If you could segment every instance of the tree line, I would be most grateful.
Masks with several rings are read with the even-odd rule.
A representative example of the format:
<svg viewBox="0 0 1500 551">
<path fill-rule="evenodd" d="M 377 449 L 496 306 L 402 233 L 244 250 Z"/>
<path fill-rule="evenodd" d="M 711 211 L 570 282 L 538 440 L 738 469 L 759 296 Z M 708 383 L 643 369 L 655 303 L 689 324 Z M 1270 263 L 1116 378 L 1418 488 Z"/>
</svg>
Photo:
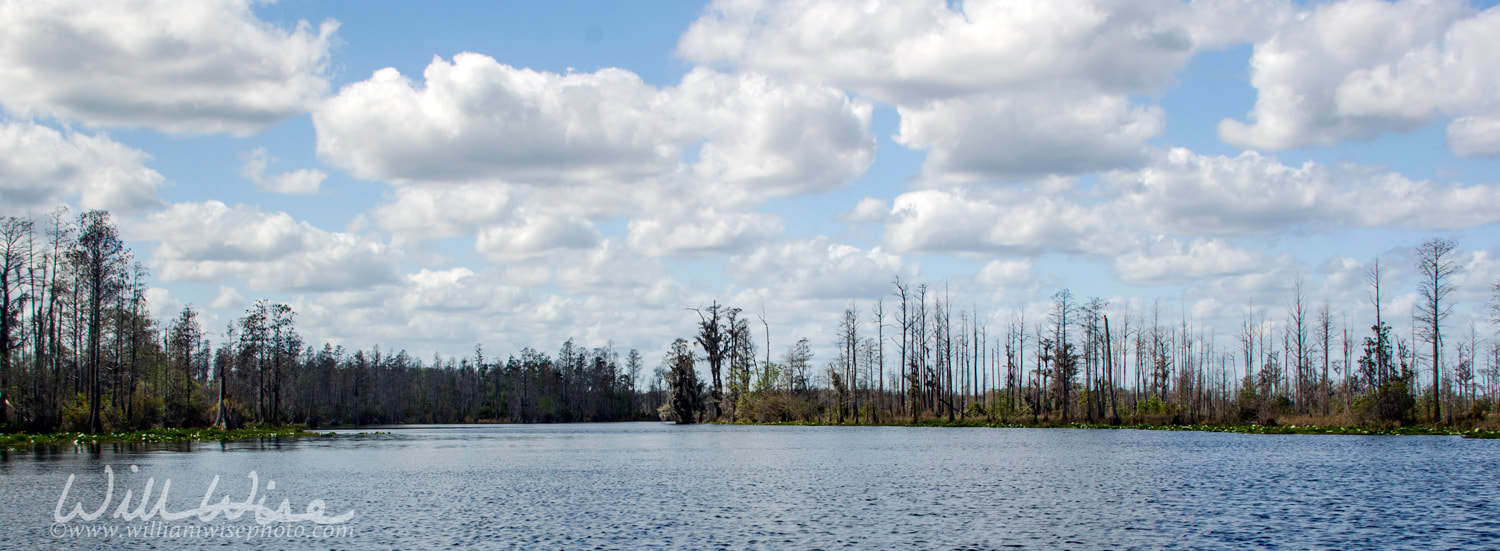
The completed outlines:
<svg viewBox="0 0 1500 551">
<path fill-rule="evenodd" d="M 320 349 L 305 343 L 296 326 L 296 313 L 287 305 L 259 299 L 225 328 L 223 341 L 216 348 L 207 337 L 198 312 L 189 306 L 164 324 L 150 318 L 146 295 L 147 270 L 133 258 L 106 211 L 92 210 L 73 216 L 62 208 L 41 221 L 18 217 L 0 217 L 0 426 L 7 430 L 96 432 L 161 427 L 239 426 L 249 424 L 309 424 L 449 423 L 483 421 L 545 422 L 637 420 L 648 416 L 636 384 L 644 365 L 638 350 L 621 354 L 609 346 L 590 348 L 566 340 L 554 356 L 528 347 L 504 359 L 487 357 L 477 344 L 472 358 L 433 358 L 426 364 L 402 351 L 356 350 L 325 344 Z"/>
<path fill-rule="evenodd" d="M 828 339 L 833 355 L 817 366 L 811 338 L 800 338 L 773 358 L 768 320 L 720 302 L 691 309 L 694 332 L 673 342 L 648 378 L 641 353 L 564 342 L 553 355 L 528 347 L 499 359 L 476 344 L 471 357 L 416 359 L 405 352 L 306 344 L 296 325 L 296 312 L 288 305 L 260 299 L 227 325 L 217 346 L 208 338 L 197 311 L 188 305 L 170 320 L 156 321 L 148 313 L 146 271 L 125 246 L 107 212 L 95 210 L 73 215 L 61 209 L 43 219 L 0 217 L 0 427 L 41 432 L 298 423 L 312 425 L 401 423 L 614 421 L 619 420 L 900 423 L 933 420 L 1020 423 L 1269 423 L 1305 420 L 1342 424 L 1481 423 L 1500 397 L 1500 340 L 1485 341 L 1473 325 L 1460 332 L 1444 326 L 1453 308 L 1456 242 L 1434 239 L 1415 247 L 1419 302 L 1397 329 L 1388 308 L 1387 264 L 1376 258 L 1364 276 L 1375 319 L 1357 322 L 1307 294 L 1299 278 L 1278 315 L 1250 307 L 1229 342 L 1186 317 L 1165 320 L 1159 302 L 1135 312 L 1061 289 L 1038 320 L 1021 311 L 993 315 L 951 297 L 947 290 L 895 278 L 889 296 L 863 308 L 850 302 Z M 1499 283 L 1490 310 L 1500 324 Z"/>
<path fill-rule="evenodd" d="M 1299 276 L 1279 318 L 1248 306 L 1231 345 L 1185 316 L 1165 320 L 1158 300 L 1144 313 L 1115 308 L 1099 297 L 1079 298 L 1066 288 L 1056 293 L 1044 318 L 1027 320 L 1025 312 L 1011 312 L 1002 327 L 990 327 L 992 318 L 973 306 L 964 310 L 947 292 L 895 278 L 891 295 L 864 309 L 851 302 L 832 336 L 836 356 L 814 370 L 806 338 L 788 348 L 780 361 L 757 357 L 749 322 L 739 309 L 716 304 L 699 310 L 696 335 L 673 342 L 657 375 L 671 391 L 659 414 L 682 423 L 706 421 L 881 423 L 933 420 L 1032 423 L 1228 424 L 1294 422 L 1352 425 L 1484 424 L 1500 399 L 1500 340 L 1485 341 L 1471 324 L 1463 334 L 1445 327 L 1453 306 L 1456 242 L 1434 238 L 1414 248 L 1418 302 L 1409 315 L 1410 331 L 1398 334 L 1387 314 L 1387 265 L 1377 258 L 1363 274 L 1375 319 L 1355 323 L 1326 300 L 1316 305 Z M 1500 284 L 1496 282 L 1489 307 L 1493 323 L 1500 326 Z M 712 380 L 701 381 L 694 370 L 706 366 Z"/>
</svg>

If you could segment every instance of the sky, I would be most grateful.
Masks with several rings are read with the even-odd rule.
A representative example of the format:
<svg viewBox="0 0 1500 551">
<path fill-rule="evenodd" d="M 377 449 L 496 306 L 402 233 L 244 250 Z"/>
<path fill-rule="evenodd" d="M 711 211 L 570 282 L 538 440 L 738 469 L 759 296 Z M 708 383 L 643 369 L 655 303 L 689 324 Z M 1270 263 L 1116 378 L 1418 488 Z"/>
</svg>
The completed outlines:
<svg viewBox="0 0 1500 551">
<path fill-rule="evenodd" d="M 1331 304 L 1344 326 L 1366 328 L 1374 319 L 1362 274 L 1376 258 L 1386 266 L 1386 317 L 1406 321 L 1416 296 L 1413 247 L 1435 236 L 1457 240 L 1454 310 L 1447 330 L 1493 336 L 1485 306 L 1500 275 L 1500 9 L 1491 2 L 1000 1 L 732 0 L 723 2 L 11 1 L 0 6 L 0 215 L 45 217 L 57 207 L 107 209 L 150 274 L 152 314 L 165 321 L 187 305 L 199 310 L 213 340 L 257 298 L 288 303 L 308 342 L 463 357 L 481 343 L 492 357 L 528 346 L 552 352 L 566 339 L 658 356 L 672 339 L 693 333 L 697 308 L 718 301 L 765 321 L 774 355 L 806 336 L 828 360 L 841 311 L 853 305 L 873 333 L 877 303 L 893 311 L 893 279 L 928 285 L 999 333 L 1017 311 L 1041 320 L 1055 292 L 1103 298 L 1116 319 L 1156 308 L 1227 340 L 1247 313 L 1278 324 L 1299 281 L 1313 305 Z"/>
</svg>

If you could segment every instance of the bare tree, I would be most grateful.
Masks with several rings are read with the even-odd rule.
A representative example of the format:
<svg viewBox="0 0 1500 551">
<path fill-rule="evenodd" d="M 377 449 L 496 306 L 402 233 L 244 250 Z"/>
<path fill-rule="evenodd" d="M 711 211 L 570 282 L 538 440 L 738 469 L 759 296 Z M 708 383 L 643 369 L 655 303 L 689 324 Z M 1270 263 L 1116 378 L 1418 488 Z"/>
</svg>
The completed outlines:
<svg viewBox="0 0 1500 551">
<path fill-rule="evenodd" d="M 846 412 L 842 410 L 847 407 L 848 412 L 858 423 L 858 404 L 857 387 L 859 348 L 860 339 L 858 335 L 859 318 L 857 306 L 851 302 L 844 311 L 840 322 L 838 339 L 841 349 L 838 360 L 840 372 L 836 381 L 844 383 L 851 395 L 845 397 L 841 391 L 839 398 L 841 410 L 838 414 L 841 423 Z"/>
<path fill-rule="evenodd" d="M 885 311 L 883 305 L 883 299 L 878 299 L 874 310 L 877 331 L 875 361 L 877 368 L 876 378 L 877 382 L 877 397 L 874 423 L 880 423 L 880 411 L 886 402 L 886 395 L 884 387 L 884 357 L 883 350 L 884 342 L 883 335 Z"/>
<path fill-rule="evenodd" d="M 1415 320 L 1421 325 L 1421 337 L 1432 346 L 1433 387 L 1432 392 L 1432 420 L 1437 423 L 1441 417 L 1441 324 L 1451 312 L 1452 305 L 1445 301 L 1455 289 L 1450 279 L 1460 268 L 1451 258 L 1458 244 L 1452 240 L 1435 238 L 1427 241 L 1417 247 L 1417 267 L 1421 278 L 1418 285 L 1419 300 L 1414 313 Z"/>
<path fill-rule="evenodd" d="M 1376 345 L 1388 349 L 1390 345 L 1383 337 L 1385 324 L 1382 318 L 1382 299 L 1381 282 L 1383 271 L 1380 259 L 1376 257 L 1366 271 L 1365 278 L 1370 287 L 1370 298 L 1374 307 L 1377 321 L 1373 327 L 1377 341 Z M 1371 382 L 1378 385 L 1383 384 L 1390 374 L 1391 368 L 1388 355 L 1376 354 L 1374 366 L 1375 376 Z"/>
<path fill-rule="evenodd" d="M 1321 343 L 1322 355 L 1322 371 L 1321 380 L 1317 386 L 1318 390 L 1318 399 L 1321 404 L 1322 412 L 1326 416 L 1330 413 L 1329 404 L 1329 398 L 1331 389 L 1329 375 L 1332 352 L 1332 338 L 1336 330 L 1336 323 L 1331 303 L 1326 300 L 1318 312 L 1316 323 L 1317 336 Z"/>
<path fill-rule="evenodd" d="M 1053 382 L 1057 387 L 1055 394 L 1060 400 L 1062 411 L 1062 420 L 1065 424 L 1069 419 L 1070 390 L 1077 373 L 1077 356 L 1068 337 L 1069 318 L 1075 314 L 1078 308 L 1070 290 L 1064 289 L 1053 295 L 1053 309 L 1051 313 L 1053 354 L 1051 361 Z"/>
<path fill-rule="evenodd" d="M 1290 337 L 1294 358 L 1288 358 L 1288 363 L 1293 363 L 1290 367 L 1294 370 L 1297 382 L 1295 397 L 1298 411 L 1304 413 L 1308 411 L 1307 397 L 1310 393 L 1308 389 L 1309 382 L 1308 365 L 1308 324 L 1306 297 L 1303 287 L 1303 279 L 1299 273 L 1294 283 L 1293 302 L 1287 306 Z"/>
<path fill-rule="evenodd" d="M 33 252 L 30 247 L 34 226 L 31 221 L 13 217 L 0 218 L 0 424 L 10 421 L 8 413 L 11 388 L 11 351 L 22 344 L 17 337 L 25 295 L 22 291 L 22 285 L 32 260 Z"/>
<path fill-rule="evenodd" d="M 121 277 L 129 263 L 128 254 L 107 212 L 99 210 L 82 213 L 78 219 L 79 237 L 71 256 L 81 278 L 80 284 L 87 293 L 88 355 L 88 371 L 90 407 L 89 425 L 91 432 L 102 432 L 102 419 L 100 415 L 100 371 L 105 305 L 111 303 L 122 287 Z"/>
<path fill-rule="evenodd" d="M 1497 281 L 1492 288 L 1492 297 L 1489 307 L 1491 316 L 1490 320 L 1492 324 L 1500 326 L 1500 281 Z"/>
<path fill-rule="evenodd" d="M 909 313 L 908 287 L 896 276 L 893 283 L 896 288 L 896 294 L 900 299 L 899 315 L 900 336 L 898 373 L 902 384 L 901 390 L 905 391 L 904 403 L 907 403 L 912 416 L 912 421 L 916 422 L 916 395 L 913 384 L 915 369 L 908 369 L 908 337 L 912 329 L 912 325 Z M 905 401 L 909 397 L 909 402 Z"/>
</svg>

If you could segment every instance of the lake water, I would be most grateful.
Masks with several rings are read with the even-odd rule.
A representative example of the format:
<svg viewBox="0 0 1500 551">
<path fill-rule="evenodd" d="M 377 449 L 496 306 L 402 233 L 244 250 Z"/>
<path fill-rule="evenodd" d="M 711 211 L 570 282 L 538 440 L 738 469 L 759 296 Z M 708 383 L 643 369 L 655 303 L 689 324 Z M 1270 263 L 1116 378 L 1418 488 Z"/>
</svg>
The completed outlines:
<svg viewBox="0 0 1500 551">
<path fill-rule="evenodd" d="M 1259 435 L 1109 430 L 685 426 L 634 422 L 622 424 L 395 427 L 388 435 L 249 442 L 8 452 L 0 460 L 0 548 L 270 549 L 491 548 L 542 549 L 728 548 L 732 549 L 1267 548 L 1500 548 L 1500 441 L 1432 437 Z M 287 518 L 261 525 L 250 510 L 232 522 L 223 518 L 250 495 L 252 470 L 267 511 L 285 500 L 296 515 L 317 499 L 326 503 L 323 519 L 353 512 L 346 522 L 327 525 Z M 125 512 L 133 512 L 149 478 L 154 480 L 150 505 L 155 506 L 165 480 L 171 480 L 165 511 L 206 513 L 227 498 L 215 519 L 143 520 L 114 516 L 127 490 L 136 496 Z M 94 520 L 55 521 L 61 493 L 73 475 L 61 513 L 98 510 L 109 488 L 106 465 L 115 476 L 109 509 Z M 207 506 L 203 498 L 218 475 Z"/>
</svg>

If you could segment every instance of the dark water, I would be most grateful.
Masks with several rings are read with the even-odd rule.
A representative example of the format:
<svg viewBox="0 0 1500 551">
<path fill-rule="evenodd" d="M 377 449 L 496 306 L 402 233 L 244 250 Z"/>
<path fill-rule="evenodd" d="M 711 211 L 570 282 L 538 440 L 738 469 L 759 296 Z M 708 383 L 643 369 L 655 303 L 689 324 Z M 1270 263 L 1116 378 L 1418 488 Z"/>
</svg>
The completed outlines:
<svg viewBox="0 0 1500 551">
<path fill-rule="evenodd" d="M 1272 436 L 1181 432 L 988 429 L 677 426 L 644 424 L 390 428 L 392 435 L 270 442 L 11 452 L 0 462 L 0 548 L 177 548 L 354 549 L 406 548 L 631 549 L 639 548 L 826 549 L 1172 548 L 1395 549 L 1500 548 L 1500 442 L 1441 437 Z M 261 527 L 253 518 L 132 522 L 112 517 L 128 489 L 139 499 L 148 478 L 154 478 L 153 506 L 165 479 L 172 479 L 167 511 L 199 508 L 215 474 L 221 478 L 210 500 L 244 502 L 253 470 L 268 509 L 286 500 L 297 514 L 313 500 L 324 500 L 328 517 L 354 511 L 342 525 L 275 521 Z M 79 503 L 90 513 L 104 500 L 106 464 L 116 476 L 111 504 L 99 519 L 54 523 L 54 511 L 69 474 L 75 477 L 62 513 Z"/>
</svg>

